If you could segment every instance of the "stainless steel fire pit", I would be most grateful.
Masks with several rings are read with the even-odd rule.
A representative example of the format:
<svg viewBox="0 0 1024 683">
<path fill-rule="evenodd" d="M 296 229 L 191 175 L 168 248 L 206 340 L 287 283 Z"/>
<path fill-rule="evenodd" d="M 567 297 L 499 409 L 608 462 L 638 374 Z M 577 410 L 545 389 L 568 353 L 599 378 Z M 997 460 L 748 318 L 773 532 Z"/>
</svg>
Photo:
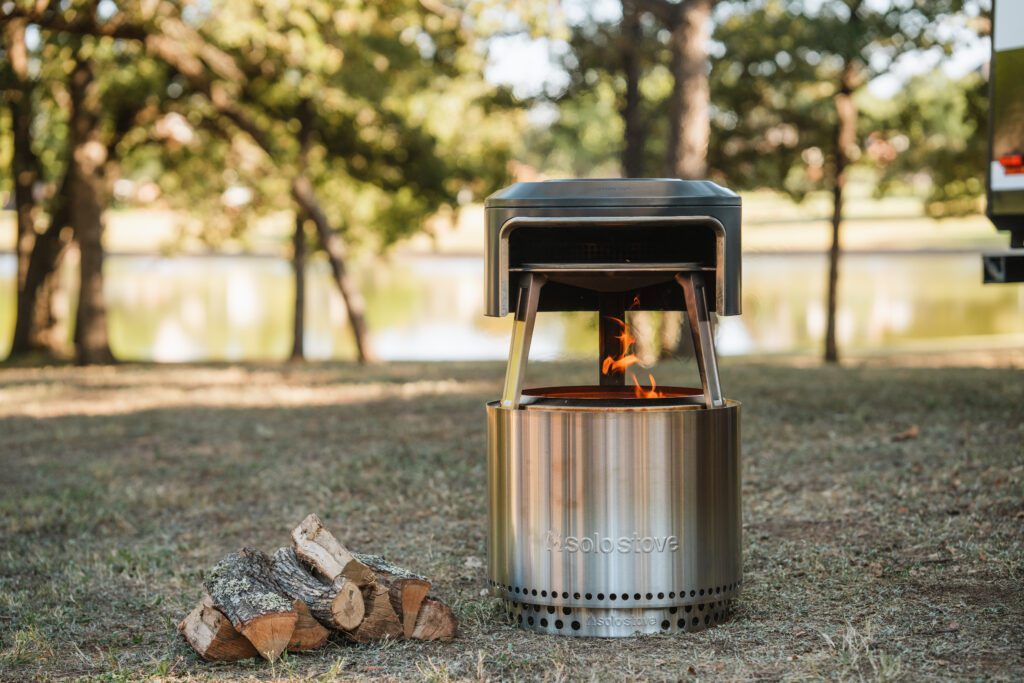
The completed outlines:
<svg viewBox="0 0 1024 683">
<path fill-rule="evenodd" d="M 739 197 L 709 182 L 635 181 L 563 181 L 517 184 L 488 199 L 488 313 L 506 314 L 510 295 L 517 305 L 503 398 L 488 404 L 489 571 L 492 590 L 505 600 L 514 619 L 525 628 L 551 634 L 615 637 L 635 634 L 699 630 L 725 621 L 742 582 L 739 420 L 739 404 L 721 396 L 709 312 L 739 313 Z M 523 389 L 524 374 L 537 310 L 599 310 L 601 366 L 596 386 Z M 626 309 L 687 310 L 702 388 L 625 386 L 629 365 Z"/>
</svg>

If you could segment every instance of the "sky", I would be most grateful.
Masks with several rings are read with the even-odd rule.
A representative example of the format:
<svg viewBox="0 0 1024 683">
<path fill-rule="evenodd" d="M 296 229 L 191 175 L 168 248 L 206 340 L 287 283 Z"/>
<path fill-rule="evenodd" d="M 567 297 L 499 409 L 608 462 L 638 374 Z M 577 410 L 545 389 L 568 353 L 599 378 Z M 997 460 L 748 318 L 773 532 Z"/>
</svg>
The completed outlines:
<svg viewBox="0 0 1024 683">
<path fill-rule="evenodd" d="M 491 82 L 511 86 L 517 96 L 524 98 L 541 94 L 544 90 L 557 91 L 569 81 L 558 64 L 560 56 L 568 49 L 564 42 L 541 38 L 531 38 L 524 33 L 492 39 L 490 43 L 490 58 L 485 74 Z M 940 66 L 951 77 L 958 78 L 982 66 L 988 61 L 990 52 L 990 39 L 973 36 L 963 41 L 959 48 L 947 59 L 935 52 L 906 54 L 898 61 L 891 72 L 872 81 L 868 87 L 873 96 L 885 99 L 895 95 L 907 79 Z M 577 23 L 585 17 L 588 11 L 601 20 L 617 20 L 621 15 L 620 0 L 564 0 L 560 5 L 568 24 Z M 871 4 L 883 7 L 890 6 L 893 0 L 868 0 Z M 1003 0 L 1003 2 L 1024 2 L 1024 0 Z"/>
</svg>

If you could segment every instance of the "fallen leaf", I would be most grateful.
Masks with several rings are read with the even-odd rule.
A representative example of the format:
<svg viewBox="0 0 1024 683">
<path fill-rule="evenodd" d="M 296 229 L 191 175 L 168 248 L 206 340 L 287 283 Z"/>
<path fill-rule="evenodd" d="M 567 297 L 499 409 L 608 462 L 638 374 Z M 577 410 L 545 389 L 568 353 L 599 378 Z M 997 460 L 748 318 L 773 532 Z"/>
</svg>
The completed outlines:
<svg viewBox="0 0 1024 683">
<path fill-rule="evenodd" d="M 483 563 L 481 559 L 475 556 L 468 556 L 464 562 L 464 567 L 468 569 L 477 569 L 483 567 Z"/>
<path fill-rule="evenodd" d="M 907 429 L 893 436 L 891 441 L 900 442 L 915 439 L 920 436 L 920 428 L 917 424 L 911 426 Z"/>
</svg>

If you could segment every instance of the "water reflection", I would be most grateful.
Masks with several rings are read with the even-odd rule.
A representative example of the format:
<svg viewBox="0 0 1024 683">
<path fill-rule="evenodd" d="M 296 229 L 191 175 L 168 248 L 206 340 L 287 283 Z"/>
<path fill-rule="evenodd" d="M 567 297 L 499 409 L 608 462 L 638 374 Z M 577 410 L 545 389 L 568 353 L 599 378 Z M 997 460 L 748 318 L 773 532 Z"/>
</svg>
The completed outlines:
<svg viewBox="0 0 1024 683">
<path fill-rule="evenodd" d="M 205 360 L 276 360 L 288 356 L 293 285 L 289 263 L 281 259 L 257 257 L 198 257 L 112 256 L 106 265 L 111 347 L 119 359 L 171 362 Z M 972 253 L 910 254 L 848 254 L 843 261 L 837 332 L 845 352 L 860 352 L 981 345 L 1024 344 L 1024 286 L 981 286 L 979 257 Z M 374 345 L 380 356 L 390 360 L 497 359 L 506 357 L 510 321 L 482 316 L 482 262 L 481 258 L 395 255 L 371 268 L 358 270 L 367 298 Z M 721 354 L 817 353 L 824 333 L 825 258 L 821 255 L 748 254 L 744 259 L 744 315 L 722 319 L 717 336 Z M 345 324 L 345 310 L 324 262 L 310 265 L 306 321 L 306 352 L 311 359 L 352 357 L 355 349 Z M 593 357 L 596 353 L 596 321 L 593 313 L 539 315 L 531 357 L 538 359 Z M 5 356 L 13 326 L 14 258 L 9 254 L 0 256 L 0 353 Z"/>
</svg>

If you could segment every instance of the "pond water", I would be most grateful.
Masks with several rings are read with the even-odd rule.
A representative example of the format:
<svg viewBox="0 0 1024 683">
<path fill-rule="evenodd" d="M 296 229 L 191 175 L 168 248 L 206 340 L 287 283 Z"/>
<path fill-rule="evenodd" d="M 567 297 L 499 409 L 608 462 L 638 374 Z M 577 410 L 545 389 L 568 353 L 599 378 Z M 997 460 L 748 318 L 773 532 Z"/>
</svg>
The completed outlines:
<svg viewBox="0 0 1024 683">
<path fill-rule="evenodd" d="M 281 258 L 224 256 L 178 257 L 115 255 L 107 258 L 106 279 L 111 346 L 118 359 L 169 362 L 212 360 L 272 360 L 285 358 L 289 351 L 293 284 L 289 263 Z M 976 253 L 847 253 L 842 264 L 838 333 L 844 353 L 866 353 L 1013 345 L 1024 346 L 1024 286 L 981 286 L 980 258 Z M 510 320 L 483 317 L 482 259 L 474 256 L 393 255 L 371 268 L 357 269 L 368 303 L 372 340 L 378 354 L 388 360 L 501 359 L 507 357 Z M 818 353 L 825 328 L 824 297 L 826 260 L 822 254 L 755 254 L 743 257 L 743 316 L 721 319 L 717 334 L 719 352 L 725 355 Z M 352 358 L 354 348 L 345 323 L 345 308 L 322 261 L 310 264 L 306 326 L 306 352 L 312 359 Z M 596 314 L 540 314 L 530 356 L 537 359 L 594 357 L 596 353 Z M 15 257 L 0 254 L 0 358 L 6 355 L 13 326 Z"/>
</svg>

